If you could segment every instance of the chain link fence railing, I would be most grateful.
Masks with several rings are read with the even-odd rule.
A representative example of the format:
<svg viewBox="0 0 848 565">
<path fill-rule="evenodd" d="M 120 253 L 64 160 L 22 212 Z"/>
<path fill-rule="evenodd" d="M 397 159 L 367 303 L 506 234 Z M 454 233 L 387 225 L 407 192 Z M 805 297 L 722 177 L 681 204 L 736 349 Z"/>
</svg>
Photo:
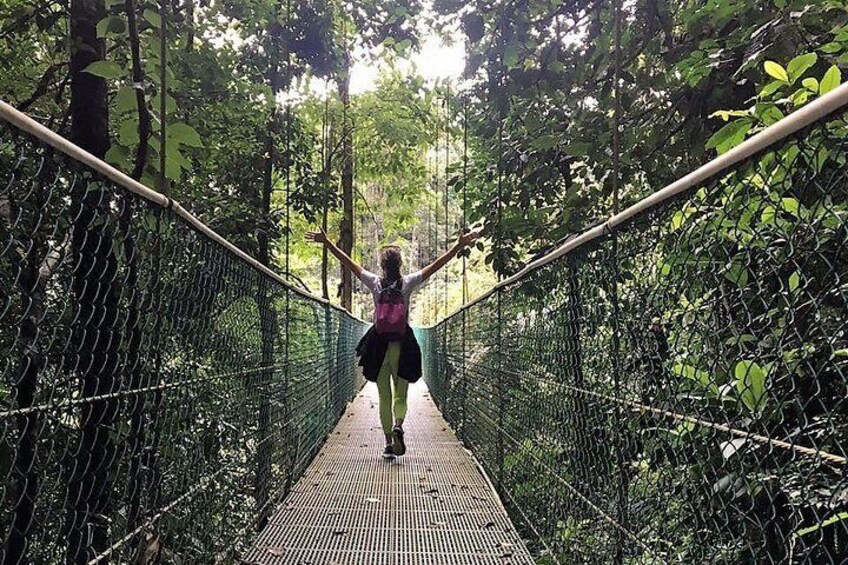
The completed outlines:
<svg viewBox="0 0 848 565">
<path fill-rule="evenodd" d="M 848 115 L 842 110 L 765 147 L 663 202 L 661 198 L 569 245 L 571 250 L 528 270 L 434 327 L 421 331 L 427 363 L 426 379 L 439 406 L 493 480 L 517 525 L 537 552 L 539 563 L 839 564 L 848 560 L 848 186 Z"/>
<path fill-rule="evenodd" d="M 232 563 L 309 463 L 362 382 L 354 364 L 354 348 L 364 324 L 344 312 L 297 291 L 197 227 L 175 202 L 164 205 L 143 197 L 0 118 L 0 417 L 0 524 L 3 534 L 0 560 L 4 563 Z"/>
</svg>

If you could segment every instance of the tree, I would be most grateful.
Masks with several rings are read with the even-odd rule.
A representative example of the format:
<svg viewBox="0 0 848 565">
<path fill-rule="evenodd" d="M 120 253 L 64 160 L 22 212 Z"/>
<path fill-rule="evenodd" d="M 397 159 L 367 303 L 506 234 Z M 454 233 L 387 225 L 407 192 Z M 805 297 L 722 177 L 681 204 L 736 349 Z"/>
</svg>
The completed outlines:
<svg viewBox="0 0 848 565">
<path fill-rule="evenodd" d="M 118 316 L 117 262 L 113 253 L 111 229 L 103 220 L 111 201 L 111 192 L 96 178 L 83 178 L 75 185 L 72 197 L 74 210 L 71 242 L 73 261 L 76 266 L 73 287 L 76 310 L 68 366 L 79 377 L 80 397 L 100 397 L 114 390 L 117 376 L 119 335 Z M 80 436 L 69 481 L 69 491 L 81 494 L 70 498 L 66 526 L 69 543 L 66 562 L 78 564 L 86 563 L 109 545 L 108 526 L 104 519 L 110 512 L 111 483 L 109 477 L 109 465 L 116 453 L 108 427 L 115 418 L 119 403 L 115 400 L 97 400 L 83 405 Z M 97 25 L 107 14 L 103 0 L 73 0 L 70 5 L 70 35 L 73 48 L 70 55 L 71 81 L 70 111 L 71 115 L 70 141 L 102 159 L 109 149 L 108 106 L 106 81 L 94 71 L 105 62 L 105 44 L 98 36 Z"/>
<path fill-rule="evenodd" d="M 473 80 L 475 150 L 470 189 L 477 204 L 474 218 L 485 218 L 493 234 L 498 221 L 501 244 L 490 250 L 489 259 L 500 273 L 513 273 L 534 255 L 543 253 L 567 237 L 611 214 L 613 79 L 617 57 L 622 64 L 621 105 L 621 200 L 626 206 L 707 161 L 706 142 L 716 130 L 707 117 L 719 108 L 741 106 L 754 95 L 757 67 L 768 57 L 785 60 L 800 53 L 809 42 L 825 44 L 836 35 L 829 21 L 842 18 L 838 3 L 824 2 L 813 5 L 800 1 L 751 0 L 728 7 L 720 3 L 693 3 L 673 9 L 672 3 L 654 0 L 623 4 L 625 24 L 618 55 L 614 47 L 613 4 L 588 0 L 553 4 L 540 0 L 461 3 L 445 0 L 434 3 L 437 13 L 461 26 L 470 50 L 466 75 Z M 498 177 L 503 190 L 499 200 L 497 193 Z"/>
</svg>

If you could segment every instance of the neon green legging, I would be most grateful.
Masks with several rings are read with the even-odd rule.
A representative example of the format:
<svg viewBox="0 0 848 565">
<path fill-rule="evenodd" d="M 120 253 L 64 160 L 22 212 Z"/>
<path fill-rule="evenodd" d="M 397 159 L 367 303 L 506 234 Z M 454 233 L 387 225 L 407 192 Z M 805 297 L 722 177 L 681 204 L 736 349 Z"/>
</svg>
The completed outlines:
<svg viewBox="0 0 848 565">
<path fill-rule="evenodd" d="M 399 378 L 398 373 L 400 350 L 400 342 L 390 342 L 377 379 L 377 385 L 379 396 L 379 408 L 381 424 L 385 435 L 391 434 L 394 421 L 404 419 L 407 412 L 407 403 L 408 381 Z"/>
</svg>

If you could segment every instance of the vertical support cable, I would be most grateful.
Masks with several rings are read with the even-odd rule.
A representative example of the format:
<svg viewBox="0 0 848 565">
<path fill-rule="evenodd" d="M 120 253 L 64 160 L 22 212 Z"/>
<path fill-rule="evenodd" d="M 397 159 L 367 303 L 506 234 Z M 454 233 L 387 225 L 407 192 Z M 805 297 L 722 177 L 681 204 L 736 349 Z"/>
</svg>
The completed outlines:
<svg viewBox="0 0 848 565">
<path fill-rule="evenodd" d="M 450 86 L 448 85 L 444 102 L 444 128 L 445 158 L 444 169 L 443 202 L 445 217 L 444 235 L 445 239 L 445 249 L 449 249 L 449 186 L 450 144 Z M 444 267 L 443 312 L 442 348 L 445 361 L 445 388 L 443 395 L 445 406 L 442 407 L 444 411 L 448 410 L 448 402 L 453 385 L 452 364 L 448 355 L 449 334 L 451 325 L 447 319 L 448 313 L 448 292 L 449 278 L 448 269 Z"/>
<path fill-rule="evenodd" d="M 620 308 L 618 292 L 619 270 L 618 243 L 617 232 L 611 233 L 611 260 L 613 272 L 611 288 L 612 316 L 612 356 L 614 387 L 614 393 L 617 400 L 614 415 L 614 426 L 616 437 L 617 485 L 617 520 L 625 529 L 627 525 L 627 478 L 625 473 L 624 446 L 625 437 L 623 425 L 622 403 L 620 349 Z M 620 164 L 621 149 L 620 144 L 621 84 L 621 0 L 615 0 L 614 11 L 614 98 L 614 106 L 612 119 L 613 139 L 612 165 L 613 169 L 613 216 L 619 212 L 619 196 L 621 179 Z M 620 528 L 617 532 L 617 539 L 614 563 L 619 564 L 624 563 L 624 531 Z"/>
<path fill-rule="evenodd" d="M 290 379 L 290 348 L 291 290 L 286 288 L 285 297 L 284 331 L 285 341 L 284 345 L 283 374 L 283 400 L 284 404 L 283 421 L 288 423 L 291 406 L 288 384 Z M 290 280 L 290 184 L 290 114 L 290 105 L 287 97 L 285 133 L 286 139 L 286 218 L 286 254 L 285 263 L 287 281 Z M 295 448 L 291 457 L 286 480 L 285 493 L 289 491 L 293 482 L 297 457 L 297 449 Z M 287 82 L 286 87 L 289 92 L 291 88 L 291 59 L 290 38 L 287 36 L 286 45 Z M 291 32 L 291 0 L 286 0 L 286 30 Z"/>
<path fill-rule="evenodd" d="M 450 86 L 448 84 L 445 102 L 445 163 L 444 186 L 445 231 L 445 249 L 449 248 L 450 227 L 449 224 L 449 177 L 450 155 Z M 444 291 L 444 316 L 448 316 L 448 290 L 449 278 L 448 269 L 444 269 L 444 280 L 445 284 Z"/>
<path fill-rule="evenodd" d="M 438 257 L 441 253 L 439 238 L 440 233 L 439 226 L 439 205 L 440 197 L 439 193 L 440 183 L 439 179 L 440 173 L 440 139 L 438 121 L 436 127 L 436 139 L 435 164 L 433 174 L 433 182 L 435 199 L 434 210 L 434 222 L 435 226 L 433 236 L 435 256 Z M 433 306 L 431 311 L 434 312 L 435 320 L 441 320 L 438 310 L 439 301 L 437 293 L 434 288 L 431 299 Z"/>
<path fill-rule="evenodd" d="M 161 274 L 163 251 L 163 215 L 168 213 L 158 207 L 155 212 L 156 232 L 154 251 L 152 302 L 151 308 L 154 318 L 152 343 L 154 350 L 152 383 L 160 383 L 163 363 L 162 349 L 164 320 L 165 316 L 162 310 L 164 290 Z M 143 464 L 147 474 L 148 506 L 152 509 L 160 508 L 162 474 L 158 458 L 162 435 L 162 426 L 159 421 L 164 401 L 164 394 L 161 388 L 156 389 L 150 409 L 149 426 L 154 430 L 150 446 L 144 451 Z M 160 15 L 160 134 L 162 138 L 160 148 L 160 189 L 164 195 L 170 196 L 170 186 L 165 173 L 165 138 L 166 126 L 167 76 L 165 72 L 167 61 L 167 0 L 160 0 L 159 10 Z"/>
<path fill-rule="evenodd" d="M 461 422 L 460 429 L 463 434 L 466 422 L 467 388 L 466 354 L 467 336 L 467 309 L 465 308 L 468 298 L 467 269 L 467 255 L 463 254 L 462 261 L 462 328 L 461 345 L 462 349 L 461 384 Z M 462 232 L 465 233 L 467 229 L 467 193 L 468 171 L 468 100 L 466 95 L 463 99 L 463 174 L 462 201 Z"/>
<path fill-rule="evenodd" d="M 502 312 L 502 290 L 499 286 L 496 292 L 496 307 L 497 311 L 496 324 L 496 337 L 497 341 L 496 358 L 496 371 L 499 402 L 498 413 L 497 450 L 498 476 L 498 487 L 503 495 L 504 489 L 504 428 L 506 404 L 506 384 L 503 377 L 502 368 L 503 343 L 502 328 L 503 317 Z M 496 240 L 496 257 L 500 258 L 502 252 L 503 236 L 502 232 L 503 190 L 503 153 L 504 121 L 503 104 L 499 103 L 497 178 Z M 503 77 L 503 60 L 501 60 L 501 75 L 498 81 L 501 90 L 504 90 Z M 501 15 L 501 32 L 503 41 L 503 15 Z M 498 271 L 498 281 L 502 280 L 502 271 Z"/>
<path fill-rule="evenodd" d="M 291 194 L 291 163 L 292 159 L 291 150 L 291 105 L 289 97 L 292 85 L 291 58 L 291 51 L 289 39 L 287 37 L 286 44 L 286 86 L 285 131 L 285 153 L 286 157 L 285 166 L 285 190 L 286 212 L 285 249 L 285 276 L 287 281 L 291 280 L 290 266 L 291 208 L 290 198 Z M 286 0 L 286 28 L 290 33 L 291 27 L 291 0 Z"/>
</svg>

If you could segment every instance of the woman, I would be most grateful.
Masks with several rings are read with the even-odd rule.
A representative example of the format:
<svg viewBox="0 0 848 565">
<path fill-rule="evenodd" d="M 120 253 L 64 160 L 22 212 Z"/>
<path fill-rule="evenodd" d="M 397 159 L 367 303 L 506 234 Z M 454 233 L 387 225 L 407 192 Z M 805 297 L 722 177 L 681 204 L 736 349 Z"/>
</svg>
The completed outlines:
<svg viewBox="0 0 848 565">
<path fill-rule="evenodd" d="M 389 246 L 382 249 L 380 257 L 382 277 L 366 270 L 354 261 L 329 240 L 323 230 L 307 233 L 307 240 L 323 245 L 370 290 L 374 298 L 375 308 L 374 324 L 363 337 L 357 347 L 357 353 L 361 358 L 359 363 L 367 380 L 377 383 L 379 397 L 380 419 L 386 442 L 383 458 L 392 459 L 405 453 L 403 423 L 406 416 L 408 384 L 418 380 L 422 373 L 420 348 L 411 329 L 406 321 L 411 295 L 415 290 L 467 246 L 471 245 L 479 236 L 479 232 L 472 232 L 461 235 L 456 243 L 445 253 L 428 266 L 412 274 L 402 275 L 402 260 L 399 247 Z"/>
</svg>

